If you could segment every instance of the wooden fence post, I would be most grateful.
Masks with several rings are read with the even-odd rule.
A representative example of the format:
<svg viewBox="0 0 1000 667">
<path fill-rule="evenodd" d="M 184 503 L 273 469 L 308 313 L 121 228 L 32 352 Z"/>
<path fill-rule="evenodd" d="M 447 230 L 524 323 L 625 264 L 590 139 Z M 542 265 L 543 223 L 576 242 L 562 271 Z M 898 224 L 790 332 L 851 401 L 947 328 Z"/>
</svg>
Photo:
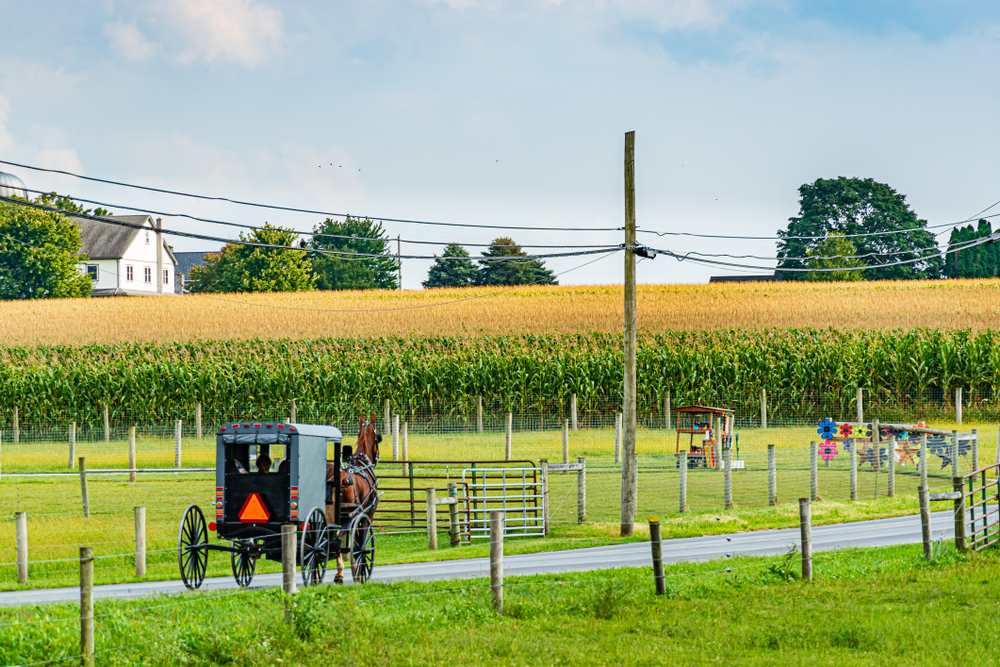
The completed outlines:
<svg viewBox="0 0 1000 667">
<path fill-rule="evenodd" d="M 89 547 L 80 547 L 80 621 L 81 643 L 81 662 L 84 667 L 93 667 L 95 654 L 93 588 L 93 549 Z"/>
<path fill-rule="evenodd" d="M 289 417 L 290 423 L 297 423 L 297 408 L 295 399 L 291 399 L 289 407 Z"/>
<path fill-rule="evenodd" d="M 966 546 L 965 499 L 963 485 L 963 478 L 956 476 L 953 479 L 953 491 L 957 493 L 958 497 L 954 500 L 954 533 L 955 547 L 958 552 L 965 552 Z"/>
<path fill-rule="evenodd" d="M 622 413 L 616 411 L 615 416 L 615 463 L 621 463 L 622 443 Z M 1000 439 L 998 439 L 998 457 L 1000 457 Z"/>
<path fill-rule="evenodd" d="M 959 432 L 955 429 L 952 433 L 952 440 L 950 444 L 950 452 L 952 477 L 954 478 L 959 476 L 959 467 L 958 463 L 959 455 Z"/>
<path fill-rule="evenodd" d="M 201 439 L 203 435 L 202 424 L 202 405 L 200 401 L 196 403 L 195 410 L 196 430 L 196 434 L 197 438 Z"/>
<path fill-rule="evenodd" d="M 927 488 L 927 458 L 928 454 L 927 447 L 927 434 L 921 434 L 920 439 L 920 455 L 919 453 L 920 461 L 919 469 L 920 479 L 920 485 Z"/>
<path fill-rule="evenodd" d="M 452 502 L 448 505 L 449 515 L 449 535 L 451 547 L 458 547 L 460 543 L 460 530 L 458 516 L 458 501 L 457 482 L 451 481 L 447 483 L 448 497 Z"/>
<path fill-rule="evenodd" d="M 972 465 L 970 471 L 974 471 L 979 470 L 980 466 L 979 459 L 979 448 L 978 429 L 972 429 L 971 432 L 972 437 L 971 450 L 971 457 Z"/>
<path fill-rule="evenodd" d="M 562 438 L 563 464 L 569 464 L 569 420 L 564 419 Z"/>
<path fill-rule="evenodd" d="M 13 409 L 13 420 L 12 424 L 13 430 L 13 444 L 19 444 L 20 440 L 19 417 L 19 410 L 16 405 Z"/>
<path fill-rule="evenodd" d="M 2 476 L 2 429 L 0 429 L 0 476 Z M 1000 454 L 1000 446 L 998 446 L 998 454 Z"/>
<path fill-rule="evenodd" d="M 401 457 L 404 462 L 408 461 L 408 422 L 404 420 L 401 426 Z"/>
<path fill-rule="evenodd" d="M 510 461 L 512 457 L 512 413 L 508 412 L 506 416 L 505 454 L 505 460 Z"/>
<path fill-rule="evenodd" d="M 543 527 L 543 532 L 544 536 L 548 536 L 550 532 L 549 497 L 548 463 L 547 459 L 541 459 L 539 463 L 541 471 L 542 493 Z"/>
<path fill-rule="evenodd" d="M 577 405 L 577 396 L 574 392 L 572 395 L 571 393 L 570 410 L 570 425 L 573 431 L 578 430 Z"/>
<path fill-rule="evenodd" d="M 146 512 L 144 506 L 136 506 L 134 510 L 135 546 L 135 571 L 138 578 L 146 575 L 146 546 L 145 523 Z"/>
<path fill-rule="evenodd" d="M 923 554 L 926 561 L 931 561 L 933 557 L 932 549 L 931 530 L 931 519 L 929 501 L 929 491 L 927 486 L 922 484 L 918 489 L 923 547 Z"/>
<path fill-rule="evenodd" d="M 857 500 L 858 491 L 857 462 L 857 442 L 849 442 L 850 450 L 849 454 L 850 468 L 850 499 L 853 501 Z"/>
<path fill-rule="evenodd" d="M 504 529 L 504 513 L 500 511 L 490 512 L 490 572 L 491 586 L 494 608 L 498 614 L 503 615 L 503 551 Z"/>
<path fill-rule="evenodd" d="M 656 595 L 663 595 L 666 593 L 665 580 L 662 556 L 662 548 L 660 524 L 657 517 L 651 517 L 649 521 L 650 537 L 653 568 Z"/>
<path fill-rule="evenodd" d="M 812 554 L 811 543 L 811 507 L 810 500 L 806 498 L 799 498 L 800 518 L 800 526 L 802 569 L 802 579 L 808 581 L 812 581 L 812 565 L 811 558 Z"/>
<path fill-rule="evenodd" d="M 774 444 L 768 444 L 768 500 L 769 506 L 776 506 L 778 503 L 776 472 L 776 452 Z"/>
<path fill-rule="evenodd" d="M 26 512 L 15 512 L 16 554 L 17 584 L 25 584 L 28 582 L 28 542 Z"/>
<path fill-rule="evenodd" d="M 175 419 L 175 431 L 174 435 L 175 443 L 175 467 L 180 468 L 182 464 L 182 433 L 183 423 L 181 419 Z"/>
<path fill-rule="evenodd" d="M 895 461 L 896 441 L 895 437 L 890 437 L 887 442 L 887 451 L 888 455 L 887 466 L 887 497 L 895 497 Z"/>
<path fill-rule="evenodd" d="M 873 421 L 873 429 L 872 442 L 874 451 L 873 464 L 873 469 L 877 472 L 881 467 L 881 461 L 880 454 L 881 444 L 880 425 L 877 419 Z M 876 477 L 876 485 L 877 483 L 877 475 Z"/>
<path fill-rule="evenodd" d="M 426 526 L 429 550 L 437 550 L 437 532 L 436 509 L 436 488 L 426 488 Z"/>
<path fill-rule="evenodd" d="M 856 394 L 856 406 L 857 414 L 856 412 L 857 422 L 860 424 L 864 423 L 863 393 L 862 387 L 857 387 Z"/>
<path fill-rule="evenodd" d="M 963 391 L 962 387 L 957 387 L 955 390 L 955 413 L 956 421 L 957 425 L 962 426 L 962 406 L 963 401 L 962 399 Z"/>
<path fill-rule="evenodd" d="M 476 415 L 477 433 L 482 434 L 483 432 L 483 418 L 482 397 L 477 395 L 476 400 Z"/>
<path fill-rule="evenodd" d="M 811 500 L 815 501 L 819 499 L 818 484 L 818 476 L 817 457 L 818 446 L 816 441 L 812 441 L 810 444 L 810 488 Z"/>
<path fill-rule="evenodd" d="M 76 422 L 70 422 L 68 434 L 69 446 L 68 466 L 71 470 L 75 467 L 76 457 L 75 459 L 76 436 Z"/>
<path fill-rule="evenodd" d="M 688 461 L 688 451 L 682 450 L 679 454 L 678 460 L 679 476 L 679 512 L 683 513 L 687 511 L 687 483 Z"/>
<path fill-rule="evenodd" d="M 103 406 L 103 416 L 104 438 L 104 442 L 110 442 L 110 428 L 109 407 L 106 402 Z"/>
<path fill-rule="evenodd" d="M 767 398 L 766 389 L 761 388 L 760 393 L 760 424 L 762 429 L 767 429 Z"/>
<path fill-rule="evenodd" d="M 664 406 L 665 426 L 665 430 L 669 431 L 672 427 L 671 391 L 666 389 L 664 396 Z"/>
<path fill-rule="evenodd" d="M 732 492 L 732 450 L 728 447 L 723 447 L 724 465 L 724 505 L 725 509 L 733 509 Z"/>
<path fill-rule="evenodd" d="M 391 437 L 392 439 L 392 461 L 399 461 L 399 427 L 400 423 L 399 414 L 397 413 L 392 415 Z"/>
<path fill-rule="evenodd" d="M 296 544 L 297 540 L 296 536 L 297 528 L 297 524 L 282 524 L 281 529 L 282 579 L 282 589 L 285 594 L 293 594 L 297 592 L 297 587 L 295 575 L 296 569 Z"/>
<path fill-rule="evenodd" d="M 578 513 L 578 523 L 584 523 L 586 519 L 586 461 L 585 457 L 578 457 L 578 462 L 581 466 L 577 479 Z"/>
<path fill-rule="evenodd" d="M 128 436 L 128 453 L 129 475 L 129 481 L 133 483 L 136 482 L 136 426 L 130 426 Z"/>
<path fill-rule="evenodd" d="M 81 483 L 81 492 L 83 516 L 85 517 L 89 517 L 89 502 L 86 472 L 86 466 L 85 457 L 79 457 L 79 468 Z"/>
<path fill-rule="evenodd" d="M 382 430 L 390 428 L 391 422 L 391 410 L 390 399 L 386 398 L 384 401 L 384 426 Z"/>
</svg>

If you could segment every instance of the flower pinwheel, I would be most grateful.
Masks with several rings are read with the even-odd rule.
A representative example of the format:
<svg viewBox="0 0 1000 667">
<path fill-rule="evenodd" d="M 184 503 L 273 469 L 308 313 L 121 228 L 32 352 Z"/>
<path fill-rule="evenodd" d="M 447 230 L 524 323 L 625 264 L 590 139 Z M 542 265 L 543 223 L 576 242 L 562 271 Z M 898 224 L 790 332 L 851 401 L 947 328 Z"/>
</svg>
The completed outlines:
<svg viewBox="0 0 1000 667">
<path fill-rule="evenodd" d="M 837 424 L 833 419 L 827 418 L 817 423 L 819 427 L 817 433 L 825 440 L 830 440 L 837 435 Z"/>
<path fill-rule="evenodd" d="M 840 434 L 845 437 L 850 437 L 853 431 L 851 424 L 845 423 L 840 426 Z"/>
<path fill-rule="evenodd" d="M 822 459 L 828 464 L 838 454 L 836 442 L 828 441 L 819 446 L 819 452 Z"/>
</svg>

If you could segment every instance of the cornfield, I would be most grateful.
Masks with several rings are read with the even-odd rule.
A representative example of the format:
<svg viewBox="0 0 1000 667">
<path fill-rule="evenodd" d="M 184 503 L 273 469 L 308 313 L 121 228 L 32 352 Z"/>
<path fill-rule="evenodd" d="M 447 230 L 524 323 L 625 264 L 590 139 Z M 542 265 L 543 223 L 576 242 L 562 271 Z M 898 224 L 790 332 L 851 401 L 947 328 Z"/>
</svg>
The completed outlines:
<svg viewBox="0 0 1000 667">
<path fill-rule="evenodd" d="M 480 395 L 506 410 L 530 411 L 544 401 L 563 405 L 572 392 L 583 405 L 613 401 L 622 391 L 622 342 L 618 334 L 592 334 L 441 337 L 332 338 L 309 340 L 254 340 L 66 346 L 9 347 L 0 351 L 0 404 L 9 419 L 10 408 L 18 407 L 22 416 L 45 415 L 46 420 L 97 421 L 104 405 L 135 415 L 162 415 L 197 402 L 264 410 L 296 400 L 304 410 L 311 403 L 373 410 L 386 397 L 399 406 L 409 402 L 463 411 Z M 670 390 L 678 401 L 753 401 L 762 388 L 791 402 L 832 396 L 841 414 L 848 409 L 856 387 L 864 387 L 872 397 L 916 395 L 945 399 L 945 390 L 962 386 L 989 403 L 1000 386 L 1000 336 L 992 331 L 938 331 L 731 330 L 714 332 L 668 332 L 642 335 L 639 340 L 638 373 L 641 404 L 655 412 L 665 391 Z"/>
</svg>

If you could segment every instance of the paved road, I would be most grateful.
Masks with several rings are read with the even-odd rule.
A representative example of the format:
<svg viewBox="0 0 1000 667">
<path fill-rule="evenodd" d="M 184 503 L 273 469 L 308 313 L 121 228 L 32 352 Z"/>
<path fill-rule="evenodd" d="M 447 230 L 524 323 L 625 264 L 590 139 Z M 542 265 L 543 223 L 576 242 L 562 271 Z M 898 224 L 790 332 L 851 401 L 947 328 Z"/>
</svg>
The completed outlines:
<svg viewBox="0 0 1000 667">
<path fill-rule="evenodd" d="M 629 566 L 651 566 L 650 548 L 648 542 L 641 542 L 571 550 L 507 556 L 503 559 L 505 573 L 511 575 L 569 572 Z M 790 545 L 798 545 L 800 536 L 797 528 L 667 540 L 663 542 L 664 562 L 701 561 L 738 555 L 777 555 L 786 553 Z M 919 515 L 817 527 L 813 528 L 813 548 L 816 552 L 856 546 L 883 546 L 921 542 Z M 476 558 L 425 563 L 375 566 L 373 581 L 430 580 L 483 577 L 489 576 L 489 558 Z M 168 581 L 96 586 L 94 592 L 97 598 L 126 598 L 156 594 L 174 594 L 186 590 L 181 581 Z M 79 588 L 60 588 L 0 593 L 0 605 L 75 601 L 79 599 Z M 932 514 L 932 536 L 934 540 L 951 538 L 953 534 L 953 513 L 946 511 Z M 228 589 L 236 586 L 232 577 L 206 578 L 202 588 L 208 590 Z M 254 588 L 281 585 L 281 574 L 261 575 L 254 579 Z M 327 573 L 327 582 L 332 582 L 333 571 Z"/>
</svg>

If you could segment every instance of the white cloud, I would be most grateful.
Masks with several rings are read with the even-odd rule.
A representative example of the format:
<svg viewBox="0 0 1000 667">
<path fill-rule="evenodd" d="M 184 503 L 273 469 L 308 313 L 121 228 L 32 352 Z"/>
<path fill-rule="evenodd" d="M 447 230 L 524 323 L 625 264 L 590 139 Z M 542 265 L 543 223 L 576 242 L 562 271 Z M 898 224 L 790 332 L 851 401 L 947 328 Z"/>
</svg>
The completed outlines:
<svg viewBox="0 0 1000 667">
<path fill-rule="evenodd" d="M 104 34 L 109 40 L 112 47 L 130 60 L 139 61 L 146 60 L 154 54 L 155 46 L 140 30 L 136 25 L 119 21 L 119 22 L 104 24 Z"/>
<path fill-rule="evenodd" d="M 279 48 L 284 39 L 283 17 L 281 11 L 252 0 L 170 0 L 161 7 L 160 15 L 183 37 L 187 44 L 178 57 L 183 62 L 230 60 L 251 68 L 263 64 L 273 52 Z"/>
<path fill-rule="evenodd" d="M 13 146 L 13 142 L 6 128 L 7 117 L 10 111 L 10 103 L 8 98 L 4 95 L 0 93 L 0 152 L 6 152 Z"/>
<path fill-rule="evenodd" d="M 617 9 L 626 18 L 649 20 L 662 30 L 679 29 L 707 29 L 717 27 L 726 21 L 729 10 L 737 3 L 732 0 L 610 0 L 610 5 Z"/>
</svg>

